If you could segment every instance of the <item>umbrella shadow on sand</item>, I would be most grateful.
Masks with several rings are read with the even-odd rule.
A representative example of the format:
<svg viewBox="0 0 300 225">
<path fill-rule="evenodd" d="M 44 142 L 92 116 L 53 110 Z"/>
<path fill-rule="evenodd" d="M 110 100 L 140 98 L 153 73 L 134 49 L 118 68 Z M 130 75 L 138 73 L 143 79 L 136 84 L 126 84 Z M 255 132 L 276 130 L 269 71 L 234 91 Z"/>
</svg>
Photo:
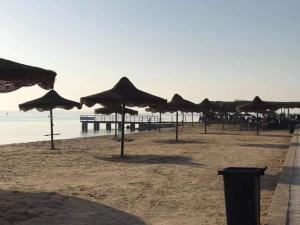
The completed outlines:
<svg viewBox="0 0 300 225">
<path fill-rule="evenodd" d="M 265 131 L 262 132 L 264 133 L 260 133 L 259 136 L 263 137 L 278 138 L 284 138 L 291 137 L 291 135 L 287 134 L 288 135 L 273 134 L 269 134 L 265 133 Z"/>
<path fill-rule="evenodd" d="M 290 146 L 288 145 L 278 144 L 262 143 L 260 144 L 242 144 L 239 146 L 246 147 L 262 148 L 269 148 L 282 149 L 286 149 Z"/>
<path fill-rule="evenodd" d="M 231 132 L 233 133 L 227 132 L 228 133 L 224 132 L 209 132 L 209 135 L 220 135 L 235 136 L 239 136 L 243 135 L 241 133 L 237 133 Z"/>
<path fill-rule="evenodd" d="M 274 191 L 278 183 L 279 184 L 287 184 L 300 186 L 300 179 L 298 179 L 300 172 L 300 168 L 298 167 L 283 166 L 282 169 L 282 173 L 277 175 L 273 175 L 267 174 L 263 176 L 261 176 L 261 189 L 264 190 L 269 190 Z M 281 174 L 284 174 L 282 177 Z"/>
<path fill-rule="evenodd" d="M 295 185 L 300 185 L 300 181 L 299 177 L 300 171 L 300 167 L 294 166 L 296 167 L 287 166 L 283 166 L 282 170 L 282 174 L 286 174 L 279 179 L 279 183 Z"/>
<path fill-rule="evenodd" d="M 184 156 L 170 155 L 128 155 L 121 158 L 120 156 L 95 156 L 96 159 L 111 162 L 122 163 L 126 163 L 147 164 L 172 164 L 190 166 L 200 167 L 205 166 L 205 165 L 194 162 L 193 161 L 191 157 Z"/>
<path fill-rule="evenodd" d="M 261 189 L 263 190 L 274 191 L 276 188 L 277 184 L 279 180 L 280 175 L 274 175 L 266 174 L 263 176 L 261 176 Z"/>
<path fill-rule="evenodd" d="M 208 143 L 208 142 L 197 140 L 193 140 L 189 139 L 185 140 L 177 140 L 177 141 L 173 139 L 160 139 L 162 140 L 156 139 L 158 140 L 153 140 L 154 143 L 163 144 L 204 144 Z"/>
<path fill-rule="evenodd" d="M 294 142 L 289 145 L 295 147 L 300 146 L 300 143 L 296 143 Z"/>
<path fill-rule="evenodd" d="M 102 204 L 75 197 L 64 196 L 56 193 L 42 192 L 27 193 L 21 192 L 0 191 L 0 224 L 16 224 L 14 225 L 23 224 L 38 225 L 42 224 L 53 225 L 59 224 L 70 225 L 89 225 L 94 224 L 117 225 L 121 224 L 124 225 L 145 225 L 145 223 L 139 218 L 133 215 L 107 206 Z"/>
<path fill-rule="evenodd" d="M 124 142 L 133 142 L 134 140 L 135 139 L 128 138 L 124 138 Z M 114 138 L 116 137 L 112 138 L 112 140 L 117 142 L 121 142 L 123 140 L 120 138 Z"/>
</svg>

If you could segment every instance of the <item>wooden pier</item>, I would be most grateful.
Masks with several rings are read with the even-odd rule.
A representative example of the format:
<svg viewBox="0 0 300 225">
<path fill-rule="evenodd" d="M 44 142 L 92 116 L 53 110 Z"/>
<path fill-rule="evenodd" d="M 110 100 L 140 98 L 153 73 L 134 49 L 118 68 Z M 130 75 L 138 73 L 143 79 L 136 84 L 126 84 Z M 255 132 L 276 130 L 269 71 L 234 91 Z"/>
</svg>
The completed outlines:
<svg viewBox="0 0 300 225">
<path fill-rule="evenodd" d="M 125 116 L 125 128 L 132 130 L 130 131 L 135 131 L 136 129 L 140 131 L 151 130 L 153 130 L 161 128 L 174 127 L 176 126 L 175 121 L 171 120 L 172 121 L 161 121 L 160 123 L 160 119 L 159 116 Z M 93 126 L 94 131 L 98 131 L 100 128 L 101 123 L 102 124 L 106 124 L 105 125 L 106 130 L 110 130 L 115 129 L 121 130 L 121 116 L 117 116 L 117 121 L 115 116 L 93 115 L 81 115 L 80 117 L 80 121 L 82 125 L 82 132 L 87 132 L 88 130 L 88 124 L 92 124 Z"/>
</svg>

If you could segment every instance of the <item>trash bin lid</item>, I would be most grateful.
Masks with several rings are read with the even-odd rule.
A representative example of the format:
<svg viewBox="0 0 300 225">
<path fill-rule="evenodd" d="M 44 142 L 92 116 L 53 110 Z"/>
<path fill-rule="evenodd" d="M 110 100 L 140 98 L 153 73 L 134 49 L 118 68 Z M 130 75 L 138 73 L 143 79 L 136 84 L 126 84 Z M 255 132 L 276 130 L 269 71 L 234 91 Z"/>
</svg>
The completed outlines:
<svg viewBox="0 0 300 225">
<path fill-rule="evenodd" d="M 218 171 L 218 175 L 264 175 L 264 171 L 268 168 L 266 167 L 261 168 L 247 167 L 228 167 Z"/>
</svg>

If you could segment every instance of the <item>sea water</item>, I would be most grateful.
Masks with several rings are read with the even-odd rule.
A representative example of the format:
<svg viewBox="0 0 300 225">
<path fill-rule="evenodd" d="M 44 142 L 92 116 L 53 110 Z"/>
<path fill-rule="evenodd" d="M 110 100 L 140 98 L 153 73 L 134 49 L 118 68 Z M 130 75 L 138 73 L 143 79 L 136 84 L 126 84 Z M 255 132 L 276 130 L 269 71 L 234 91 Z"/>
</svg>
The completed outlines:
<svg viewBox="0 0 300 225">
<path fill-rule="evenodd" d="M 50 123 L 49 112 L 40 112 L 33 110 L 28 112 L 16 111 L 0 111 L 0 144 L 22 143 L 27 142 L 50 140 L 50 136 L 45 136 L 50 134 Z M 100 131 L 93 131 L 93 124 L 89 124 L 88 128 L 88 132 L 82 132 L 81 130 L 80 115 L 93 115 L 93 111 L 77 111 L 55 110 L 53 111 L 54 133 L 56 134 L 53 139 L 65 139 L 81 137 L 85 137 L 107 135 L 114 135 L 114 124 L 111 131 L 105 129 L 105 124 L 100 124 Z M 173 114 L 166 114 L 162 116 L 162 120 L 166 120 L 171 121 L 173 116 L 173 121 L 175 121 L 175 113 Z M 186 113 L 186 121 L 191 121 L 191 115 Z M 140 115 L 154 116 L 152 113 L 140 113 Z M 130 133 L 130 129 L 125 129 L 125 133 Z M 194 119 L 197 120 L 195 115 Z M 182 117 L 178 120 L 181 121 Z M 158 114 L 154 115 L 158 117 Z"/>
</svg>

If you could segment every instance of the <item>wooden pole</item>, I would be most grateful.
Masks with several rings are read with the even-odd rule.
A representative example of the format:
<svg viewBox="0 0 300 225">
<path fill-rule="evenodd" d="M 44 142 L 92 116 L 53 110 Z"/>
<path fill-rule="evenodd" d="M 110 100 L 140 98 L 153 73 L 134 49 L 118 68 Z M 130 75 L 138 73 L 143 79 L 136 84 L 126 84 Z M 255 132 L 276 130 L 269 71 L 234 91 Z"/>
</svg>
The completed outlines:
<svg viewBox="0 0 300 225">
<path fill-rule="evenodd" d="M 178 109 L 176 112 L 176 143 L 178 140 Z"/>
<path fill-rule="evenodd" d="M 117 125 L 117 112 L 115 112 L 115 138 L 117 138 L 117 128 L 118 130 Z"/>
<path fill-rule="evenodd" d="M 257 136 L 259 133 L 259 129 L 258 116 L 258 111 L 256 114 L 256 120 L 257 132 Z"/>
<path fill-rule="evenodd" d="M 160 111 L 159 122 L 159 133 L 161 129 L 161 113 Z"/>
<path fill-rule="evenodd" d="M 193 126 L 193 111 L 192 113 L 192 128 Z"/>
<path fill-rule="evenodd" d="M 207 120 L 206 116 L 204 117 L 205 123 L 205 134 L 207 134 Z"/>
<path fill-rule="evenodd" d="M 123 157 L 124 155 L 124 134 L 125 118 L 125 104 L 122 104 L 122 123 L 121 127 L 122 125 L 121 130 L 121 155 L 119 156 Z"/>
<path fill-rule="evenodd" d="M 54 147 L 53 132 L 53 112 L 51 108 L 50 110 L 50 123 L 51 137 L 51 150 L 52 150 L 56 149 Z"/>
</svg>

